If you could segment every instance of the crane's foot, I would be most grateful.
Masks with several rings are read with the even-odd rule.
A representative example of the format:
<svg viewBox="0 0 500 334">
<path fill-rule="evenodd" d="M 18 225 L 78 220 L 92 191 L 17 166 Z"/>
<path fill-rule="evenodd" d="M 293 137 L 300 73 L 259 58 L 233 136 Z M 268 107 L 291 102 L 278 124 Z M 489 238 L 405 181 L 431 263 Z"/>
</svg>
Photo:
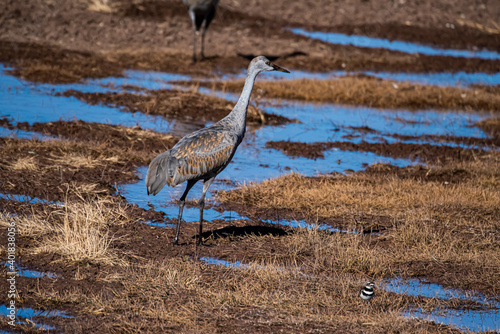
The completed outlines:
<svg viewBox="0 0 500 334">
<path fill-rule="evenodd" d="M 178 240 L 179 239 L 175 238 L 172 243 L 174 245 L 178 245 Z"/>
</svg>

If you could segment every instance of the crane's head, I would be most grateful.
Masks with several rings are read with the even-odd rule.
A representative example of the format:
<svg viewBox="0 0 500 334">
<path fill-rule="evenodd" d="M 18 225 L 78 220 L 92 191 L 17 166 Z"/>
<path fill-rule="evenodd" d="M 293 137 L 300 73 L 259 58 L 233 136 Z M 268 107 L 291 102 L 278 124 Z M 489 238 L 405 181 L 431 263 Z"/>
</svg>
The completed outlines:
<svg viewBox="0 0 500 334">
<path fill-rule="evenodd" d="M 287 73 L 291 73 L 289 71 L 279 66 L 272 63 L 264 56 L 258 56 L 253 59 L 250 64 L 249 68 L 253 68 L 259 71 L 279 71 Z"/>
</svg>

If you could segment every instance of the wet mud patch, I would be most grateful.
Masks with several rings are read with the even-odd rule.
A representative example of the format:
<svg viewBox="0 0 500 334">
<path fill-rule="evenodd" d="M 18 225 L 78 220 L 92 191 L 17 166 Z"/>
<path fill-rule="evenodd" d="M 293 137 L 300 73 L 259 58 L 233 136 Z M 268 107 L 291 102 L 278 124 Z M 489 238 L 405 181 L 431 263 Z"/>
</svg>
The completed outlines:
<svg viewBox="0 0 500 334">
<path fill-rule="evenodd" d="M 488 154 L 488 152 L 480 149 L 469 149 L 439 145 L 402 143 L 374 143 L 362 142 L 358 144 L 350 142 L 322 142 L 310 143 L 283 141 L 268 141 L 265 147 L 282 151 L 285 154 L 292 157 L 304 157 L 312 159 L 324 158 L 324 151 L 336 148 L 346 151 L 365 152 L 371 152 L 383 156 L 395 158 L 404 158 L 425 163 L 442 163 L 452 161 L 472 160 L 479 156 Z"/>
<path fill-rule="evenodd" d="M 0 40 L 0 62 L 8 64 L 15 68 L 8 72 L 14 75 L 29 81 L 37 82 L 56 83 L 70 83 L 77 82 L 85 78 L 101 78 L 113 76 L 121 76 L 123 72 L 123 67 L 115 63 L 108 61 L 103 57 L 90 52 L 64 49 L 47 45 L 43 45 L 32 42 L 17 42 Z"/>
<path fill-rule="evenodd" d="M 74 90 L 69 90 L 61 94 L 64 96 L 72 96 L 92 105 L 101 104 L 110 106 L 121 107 L 123 111 L 134 112 L 140 111 L 146 114 L 159 115 L 169 118 L 174 118 L 185 120 L 195 120 L 199 122 L 215 122 L 221 119 L 231 112 L 235 103 L 223 99 L 207 96 L 199 93 L 176 90 L 157 90 L 149 91 L 147 95 L 142 94 L 122 93 L 85 93 Z M 267 113 L 254 106 L 249 106 L 247 117 L 247 122 L 251 125 L 265 124 L 268 125 L 277 125 L 289 123 L 294 121 L 285 117 Z"/>
</svg>

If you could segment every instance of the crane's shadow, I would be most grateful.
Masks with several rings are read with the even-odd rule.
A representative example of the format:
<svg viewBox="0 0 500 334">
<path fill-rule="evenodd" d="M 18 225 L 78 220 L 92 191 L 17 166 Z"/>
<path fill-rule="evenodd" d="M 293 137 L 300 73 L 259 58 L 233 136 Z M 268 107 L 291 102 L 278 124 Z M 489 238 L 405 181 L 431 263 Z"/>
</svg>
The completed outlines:
<svg viewBox="0 0 500 334">
<path fill-rule="evenodd" d="M 251 235 L 258 236 L 264 236 L 268 235 L 273 236 L 282 236 L 287 235 L 290 233 L 279 227 L 261 225 L 259 226 L 229 226 L 222 228 L 216 230 L 203 232 L 202 236 L 204 240 L 210 239 L 213 240 L 221 239 L 231 237 L 231 238 L 240 237 L 247 237 Z M 193 237 L 194 239 L 197 235 Z"/>
</svg>

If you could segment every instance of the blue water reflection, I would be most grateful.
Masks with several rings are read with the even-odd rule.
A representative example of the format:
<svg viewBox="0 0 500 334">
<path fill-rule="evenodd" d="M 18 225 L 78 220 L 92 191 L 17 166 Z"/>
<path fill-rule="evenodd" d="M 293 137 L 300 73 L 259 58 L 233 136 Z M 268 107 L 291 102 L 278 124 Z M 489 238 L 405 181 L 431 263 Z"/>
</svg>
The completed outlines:
<svg viewBox="0 0 500 334">
<path fill-rule="evenodd" d="M 324 41 L 329 43 L 341 45 L 349 45 L 357 47 L 374 48 L 383 48 L 389 50 L 407 53 L 417 53 L 434 56 L 447 56 L 454 57 L 477 58 L 492 60 L 500 59 L 500 55 L 498 52 L 485 50 L 477 51 L 445 49 L 408 42 L 400 41 L 390 41 L 386 39 L 355 35 L 349 35 L 338 33 L 311 32 L 300 28 L 290 28 L 289 30 L 296 34 Z"/>
<path fill-rule="evenodd" d="M 450 299 L 456 299 L 478 303 L 492 309 L 469 310 L 439 309 L 433 312 L 427 312 L 420 309 L 404 312 L 405 316 L 416 317 L 449 325 L 455 326 L 463 330 L 477 331 L 500 330 L 500 303 L 484 295 L 475 292 L 446 288 L 438 284 L 429 284 L 417 279 L 411 279 L 405 280 L 398 277 L 388 281 L 380 287 L 387 291 L 413 296 L 420 296 L 429 298 Z"/>
<path fill-rule="evenodd" d="M 18 263 L 14 263 L 14 266 L 16 274 L 21 277 L 35 278 L 46 277 L 53 278 L 57 277 L 56 275 L 50 272 L 42 272 L 28 269 L 28 267 L 22 264 Z M 11 265 L 10 264 L 6 262 L 2 262 L 5 266 L 9 267 Z"/>
<path fill-rule="evenodd" d="M 37 317 L 53 317 L 74 318 L 74 316 L 68 315 L 65 311 L 51 310 L 37 310 L 30 308 L 16 308 L 16 317 L 15 324 L 26 324 L 26 322 L 20 320 L 30 319 L 30 324 L 34 324 L 38 328 L 44 330 L 55 330 L 55 327 L 49 325 L 37 323 L 31 320 L 32 318 Z M 10 314 L 10 310 L 8 309 L 6 305 L 0 305 L 0 315 L 6 317 Z"/>
<path fill-rule="evenodd" d="M 385 72 L 363 71 L 354 72 L 350 71 L 310 72 L 294 70 L 285 76 L 277 74 L 274 72 L 263 72 L 261 75 L 264 80 L 295 80 L 299 79 L 324 80 L 334 80 L 346 76 L 365 75 L 377 78 L 411 83 L 421 85 L 430 85 L 446 87 L 450 87 L 467 88 L 472 85 L 483 85 L 494 86 L 500 84 L 500 73 L 492 73 L 474 72 L 470 73 L 461 71 L 452 73 L 441 72 L 435 73 L 420 73 L 398 72 Z M 225 80 L 239 80 L 244 79 L 247 71 L 243 71 L 239 74 L 235 75 L 226 75 L 221 78 Z"/>
</svg>

